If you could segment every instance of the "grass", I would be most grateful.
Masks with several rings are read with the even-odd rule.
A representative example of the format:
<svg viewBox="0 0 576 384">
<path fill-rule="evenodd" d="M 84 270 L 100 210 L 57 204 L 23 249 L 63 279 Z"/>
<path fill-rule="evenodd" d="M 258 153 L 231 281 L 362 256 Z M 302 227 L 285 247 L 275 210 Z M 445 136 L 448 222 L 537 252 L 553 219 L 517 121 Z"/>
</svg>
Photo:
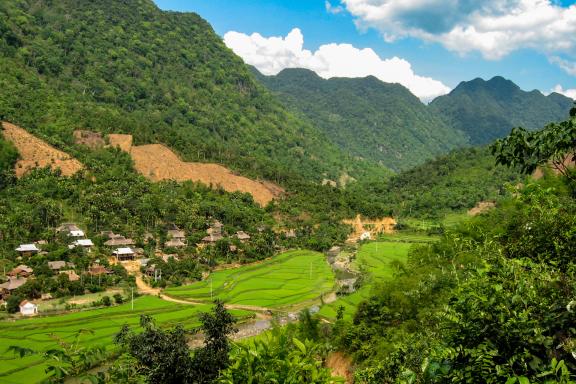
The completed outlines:
<svg viewBox="0 0 576 384">
<path fill-rule="evenodd" d="M 334 275 L 323 254 L 306 250 L 298 250 L 284 253 L 262 263 L 249 265 L 234 269 L 224 270 L 215 272 L 206 280 L 185 286 L 169 288 L 165 293 L 176 298 L 197 301 L 210 301 L 212 296 L 231 304 L 277 308 L 317 299 L 323 294 L 332 290 L 334 283 Z"/>
<path fill-rule="evenodd" d="M 144 296 L 134 300 L 134 311 L 129 303 L 108 308 L 90 310 L 62 315 L 0 322 L 0 383 L 7 384 L 39 383 L 45 376 L 43 359 L 38 355 L 29 356 L 21 358 L 6 351 L 12 344 L 42 352 L 54 347 L 58 344 L 49 334 L 53 334 L 70 342 L 80 329 L 92 330 L 93 334 L 83 335 L 81 339 L 83 347 L 94 346 L 104 346 L 111 351 L 113 337 L 125 323 L 135 327 L 139 322 L 139 318 L 142 313 L 152 316 L 158 324 L 164 327 L 169 327 L 180 324 L 189 329 L 199 326 L 199 312 L 209 312 L 212 305 L 187 305 L 168 302 L 152 296 Z M 250 313 L 244 311 L 232 311 L 235 316 L 245 316 Z"/>
<path fill-rule="evenodd" d="M 364 285 L 358 290 L 350 295 L 342 296 L 332 303 L 324 305 L 320 310 L 319 315 L 329 319 L 335 319 L 339 306 L 345 307 L 344 318 L 350 319 L 353 315 L 359 303 L 368 298 L 374 283 L 381 280 L 393 278 L 395 271 L 394 262 L 406 262 L 408 253 L 413 244 L 407 242 L 393 241 L 379 241 L 368 243 L 363 245 L 358 252 L 356 260 L 350 265 L 351 269 L 359 270 L 364 269 L 368 274 L 368 279 Z"/>
</svg>

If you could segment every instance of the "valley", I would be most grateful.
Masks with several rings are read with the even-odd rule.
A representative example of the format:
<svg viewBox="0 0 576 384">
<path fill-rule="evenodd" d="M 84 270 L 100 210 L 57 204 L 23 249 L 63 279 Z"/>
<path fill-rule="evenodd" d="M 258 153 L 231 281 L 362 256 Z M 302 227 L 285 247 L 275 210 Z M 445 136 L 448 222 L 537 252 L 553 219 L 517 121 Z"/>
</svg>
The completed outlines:
<svg viewBox="0 0 576 384">
<path fill-rule="evenodd" d="M 440 4 L 401 3 L 393 1 L 291 2 L 171 2 L 172 11 L 151 0 L 0 1 L 0 383 L 197 384 L 442 384 L 446 383 L 569 384 L 576 382 L 576 270 L 573 257 L 576 251 L 576 106 L 569 83 L 573 43 L 553 33 L 558 29 L 571 36 L 568 19 L 543 33 L 536 24 L 512 33 L 485 31 L 497 25 L 515 28 L 538 13 L 552 26 L 576 6 L 544 1 L 536 5 L 550 12 L 523 13 L 530 1 L 501 18 L 510 5 L 451 4 L 474 17 L 460 17 Z M 492 42 L 471 45 L 469 33 L 458 34 L 452 23 Z M 551 33 L 554 44 L 533 43 Z M 520 53 L 511 45 L 526 41 Z M 490 22 L 479 23 L 490 9 Z M 202 16 L 184 7 L 197 7 Z"/>
</svg>

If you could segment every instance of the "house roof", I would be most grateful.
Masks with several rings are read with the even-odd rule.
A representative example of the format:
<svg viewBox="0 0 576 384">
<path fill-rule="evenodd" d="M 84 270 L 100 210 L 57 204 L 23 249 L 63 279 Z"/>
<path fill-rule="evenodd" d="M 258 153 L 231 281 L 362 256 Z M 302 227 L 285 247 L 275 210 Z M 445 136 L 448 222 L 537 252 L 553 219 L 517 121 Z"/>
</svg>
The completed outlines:
<svg viewBox="0 0 576 384">
<path fill-rule="evenodd" d="M 202 239 L 203 242 L 208 242 L 210 243 L 215 242 L 223 238 L 223 236 L 219 234 L 215 234 L 213 233 L 207 236 Z"/>
<path fill-rule="evenodd" d="M 236 233 L 236 237 L 240 240 L 248 240 L 252 237 L 251 236 L 243 231 L 239 231 Z"/>
<path fill-rule="evenodd" d="M 20 287 L 26 283 L 28 279 L 21 277 L 23 278 L 9 278 L 9 279 L 6 283 L 0 284 L 0 289 L 4 289 L 9 291 L 14 290 Z"/>
<path fill-rule="evenodd" d="M 67 262 L 59 260 L 61 261 L 49 261 L 48 264 L 49 268 L 53 270 L 58 270 L 64 268 L 66 265 L 66 263 Z"/>
<path fill-rule="evenodd" d="M 168 230 L 167 233 L 172 239 L 184 239 L 186 236 L 184 231 L 180 230 Z"/>
<path fill-rule="evenodd" d="M 71 270 L 64 270 L 66 271 L 61 271 L 58 273 L 68 275 L 69 282 L 70 281 L 77 281 L 81 278 L 80 277 L 75 271 Z"/>
<path fill-rule="evenodd" d="M 21 252 L 38 252 L 41 250 L 35 245 L 37 244 L 21 244 L 17 249 L 16 247 L 16 251 Z"/>
<path fill-rule="evenodd" d="M 16 269 L 18 269 L 24 272 L 29 273 L 33 273 L 33 269 L 26 265 L 20 265 L 15 268 Z"/>
<path fill-rule="evenodd" d="M 69 231 L 69 236 L 74 237 L 84 237 L 85 235 L 83 231 L 81 230 L 73 230 Z"/>
<path fill-rule="evenodd" d="M 109 246 L 132 245 L 135 244 L 133 240 L 132 239 L 128 239 L 122 236 L 120 236 L 109 240 L 104 243 L 104 245 Z"/>
<path fill-rule="evenodd" d="M 75 245 L 80 246 L 86 247 L 90 247 L 94 245 L 92 241 L 89 239 L 79 239 L 74 242 Z"/>
<path fill-rule="evenodd" d="M 27 300 L 23 300 L 19 305 L 20 307 L 31 306 L 36 306 L 36 305 L 32 303 Z"/>
<path fill-rule="evenodd" d="M 133 249 L 128 247 L 120 247 L 122 248 L 118 248 L 112 253 L 115 255 L 132 255 L 135 253 Z"/>
<path fill-rule="evenodd" d="M 181 247 L 185 247 L 186 245 L 181 239 L 177 238 L 178 239 L 172 239 L 166 242 L 165 245 L 167 247 L 172 247 L 176 248 Z"/>
<path fill-rule="evenodd" d="M 74 223 L 63 223 L 62 225 L 55 230 L 58 232 L 67 232 L 80 230 L 80 228 Z"/>
</svg>

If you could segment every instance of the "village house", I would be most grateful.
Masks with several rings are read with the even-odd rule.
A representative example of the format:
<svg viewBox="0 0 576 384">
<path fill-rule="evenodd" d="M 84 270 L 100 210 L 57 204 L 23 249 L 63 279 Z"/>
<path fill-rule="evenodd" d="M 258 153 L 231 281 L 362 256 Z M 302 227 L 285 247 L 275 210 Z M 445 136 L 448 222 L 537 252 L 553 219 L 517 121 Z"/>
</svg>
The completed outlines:
<svg viewBox="0 0 576 384">
<path fill-rule="evenodd" d="M 177 229 L 172 229 L 167 231 L 168 238 L 176 240 L 186 241 L 186 236 L 184 231 Z"/>
<path fill-rule="evenodd" d="M 0 298 L 4 299 L 8 297 L 14 290 L 20 287 L 26 283 L 27 282 L 27 278 L 21 277 L 9 277 L 8 281 L 2 284 L 0 284 Z"/>
<path fill-rule="evenodd" d="M 135 253 L 133 249 L 128 247 L 120 247 L 122 248 L 117 248 L 112 254 L 116 257 L 117 261 L 119 261 L 134 260 L 135 256 Z"/>
<path fill-rule="evenodd" d="M 9 276 L 16 277 L 23 277 L 27 278 L 33 274 L 33 269 L 25 265 L 20 265 L 12 269 L 8 274 Z"/>
<path fill-rule="evenodd" d="M 80 280 L 80 276 L 73 270 L 62 270 L 64 271 L 59 271 L 60 274 L 64 274 L 68 275 L 68 280 L 72 282 L 74 281 L 78 281 Z"/>
<path fill-rule="evenodd" d="M 67 265 L 68 264 L 64 261 L 60 261 L 62 260 L 58 261 L 49 261 L 48 263 L 48 267 L 53 271 L 58 271 L 66 267 Z"/>
<path fill-rule="evenodd" d="M 224 238 L 223 237 L 220 233 L 216 234 L 212 233 L 207 236 L 203 238 L 202 237 L 202 242 L 206 244 L 211 244 L 215 243 L 220 240 Z"/>
<path fill-rule="evenodd" d="M 31 256 L 37 253 L 41 250 L 35 245 L 37 244 L 21 244 L 18 248 L 14 249 L 22 256 Z"/>
<path fill-rule="evenodd" d="M 92 247 L 94 246 L 93 242 L 89 239 L 79 239 L 75 241 L 70 245 L 69 244 L 69 248 L 72 249 L 76 247 L 80 247 L 84 250 L 88 252 L 91 252 Z"/>
<path fill-rule="evenodd" d="M 135 244 L 134 240 L 130 238 L 127 238 L 122 235 L 116 234 L 109 232 L 108 236 L 109 240 L 104 243 L 105 246 L 113 247 L 126 246 L 130 246 Z"/>
<path fill-rule="evenodd" d="M 171 239 L 166 242 L 165 242 L 164 246 L 170 248 L 181 248 L 186 247 L 186 243 L 184 242 L 180 239 Z"/>
<path fill-rule="evenodd" d="M 238 231 L 235 236 L 236 238 L 242 242 L 245 242 L 251 239 L 250 235 L 243 231 Z"/>
<path fill-rule="evenodd" d="M 20 313 L 24 316 L 32 316 L 38 314 L 38 309 L 37 305 L 30 302 L 26 300 L 25 300 L 20 303 L 19 308 L 20 306 Z"/>
<path fill-rule="evenodd" d="M 75 223 L 63 223 L 61 226 L 56 229 L 56 232 L 65 234 L 71 237 L 77 238 L 81 238 L 85 237 L 85 235 L 84 231 L 79 228 Z"/>
<path fill-rule="evenodd" d="M 88 273 L 93 276 L 96 276 L 104 274 L 112 274 L 113 272 L 107 269 L 103 266 L 99 264 L 94 264 L 89 268 Z"/>
</svg>

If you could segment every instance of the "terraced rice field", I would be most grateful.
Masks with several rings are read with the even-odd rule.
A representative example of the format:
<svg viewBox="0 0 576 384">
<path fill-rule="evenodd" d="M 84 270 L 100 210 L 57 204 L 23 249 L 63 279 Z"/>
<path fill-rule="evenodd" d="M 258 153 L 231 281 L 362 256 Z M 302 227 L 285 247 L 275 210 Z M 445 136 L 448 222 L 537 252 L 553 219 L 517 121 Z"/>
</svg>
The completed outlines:
<svg viewBox="0 0 576 384">
<path fill-rule="evenodd" d="M 323 305 L 319 313 L 323 317 L 331 319 L 335 319 L 339 306 L 345 307 L 345 318 L 351 318 L 360 302 L 368 298 L 371 290 L 374 283 L 387 279 L 393 278 L 395 270 L 394 262 L 406 262 L 409 249 L 412 247 L 413 243 L 395 241 L 393 242 L 373 242 L 363 245 L 357 254 L 357 258 L 351 266 L 354 269 L 360 269 L 360 266 L 364 266 L 369 275 L 368 282 L 363 285 L 359 290 L 349 295 L 340 297 L 339 299 L 329 304 Z"/>
<path fill-rule="evenodd" d="M 172 288 L 165 291 L 167 295 L 180 299 L 195 301 L 210 301 L 211 297 L 220 299 L 229 304 L 276 308 L 300 303 L 319 298 L 322 294 L 330 292 L 334 285 L 334 275 L 323 254 L 316 252 L 304 250 L 297 250 L 284 253 L 262 263 L 249 265 L 238 268 L 214 272 L 209 278 L 204 281 L 185 286 Z"/>
<path fill-rule="evenodd" d="M 45 377 L 43 359 L 37 355 L 22 358 L 6 351 L 10 345 L 14 345 L 39 351 L 45 351 L 57 345 L 50 333 L 69 341 L 72 340 L 80 329 L 90 330 L 95 333 L 83 335 L 81 339 L 83 346 L 105 346 L 109 349 L 113 348 L 112 341 L 114 336 L 124 324 L 135 326 L 139 323 L 139 318 L 142 313 L 152 316 L 159 325 L 169 327 L 180 323 L 186 328 L 192 328 L 199 325 L 198 313 L 210 311 L 212 305 L 190 305 L 168 302 L 152 296 L 144 296 L 134 300 L 134 311 L 129 303 L 114 307 L 73 313 L 57 316 L 32 318 L 8 322 L 0 322 L 0 383 L 13 384 L 38 383 Z M 237 316 L 246 316 L 250 312 L 234 310 L 233 314 Z"/>
</svg>

